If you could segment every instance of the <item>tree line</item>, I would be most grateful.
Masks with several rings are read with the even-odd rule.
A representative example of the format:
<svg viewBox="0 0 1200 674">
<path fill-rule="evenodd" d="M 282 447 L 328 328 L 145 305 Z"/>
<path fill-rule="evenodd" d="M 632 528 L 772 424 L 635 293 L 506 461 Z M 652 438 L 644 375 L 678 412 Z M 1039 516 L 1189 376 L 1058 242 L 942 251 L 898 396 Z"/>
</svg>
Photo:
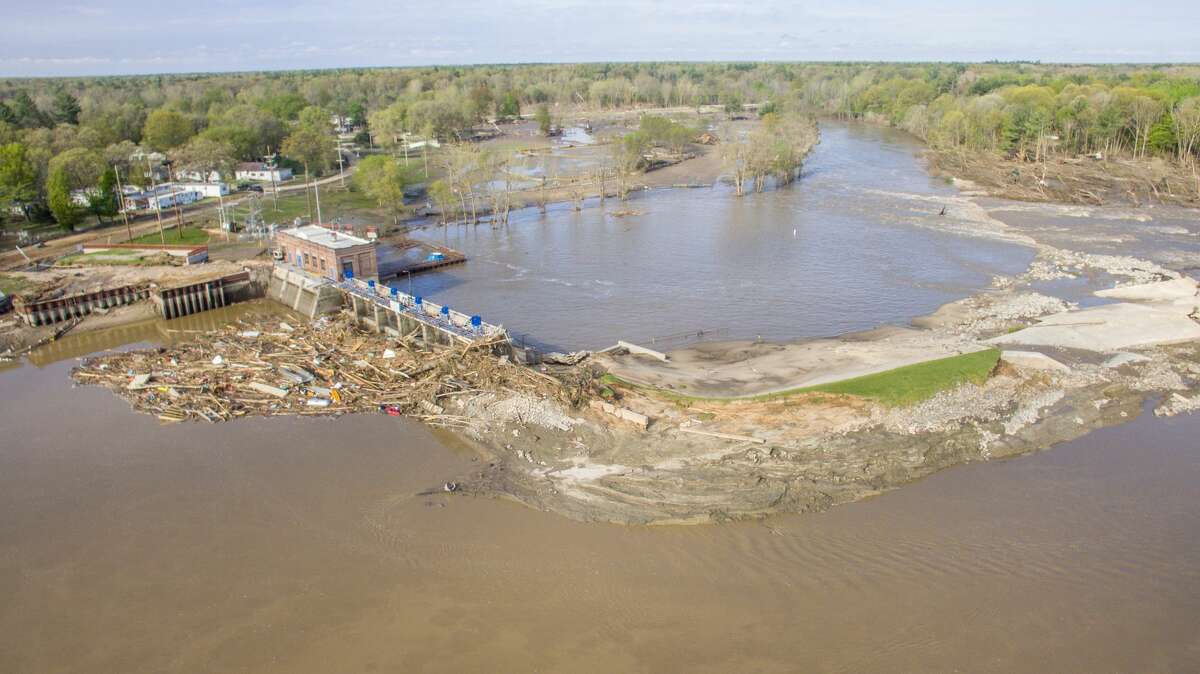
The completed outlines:
<svg viewBox="0 0 1200 674">
<path fill-rule="evenodd" d="M 114 77 L 0 80 L 0 200 L 5 218 L 52 215 L 64 227 L 74 226 L 89 210 L 101 218 L 112 211 L 104 198 L 91 209 L 63 196 L 83 188 L 103 194 L 115 177 L 140 185 L 146 175 L 136 164 L 156 152 L 192 166 L 223 165 L 280 152 L 298 168 L 320 175 L 335 158 L 329 115 L 337 115 L 365 127 L 362 140 L 388 147 L 408 134 L 450 140 L 486 119 L 530 115 L 548 126 L 550 115 L 571 108 L 683 107 L 718 106 L 737 114 L 745 103 L 758 103 L 762 113 L 785 112 L 860 118 L 902 127 L 936 147 L 997 152 L 1034 161 L 1052 152 L 1170 158 L 1195 165 L 1200 151 L 1200 68 L 1193 66 L 1076 66 L 1029 63 L 936 64 L 827 63 L 627 63 L 404 68 Z M 777 170 L 758 170 L 752 181 Z"/>
</svg>

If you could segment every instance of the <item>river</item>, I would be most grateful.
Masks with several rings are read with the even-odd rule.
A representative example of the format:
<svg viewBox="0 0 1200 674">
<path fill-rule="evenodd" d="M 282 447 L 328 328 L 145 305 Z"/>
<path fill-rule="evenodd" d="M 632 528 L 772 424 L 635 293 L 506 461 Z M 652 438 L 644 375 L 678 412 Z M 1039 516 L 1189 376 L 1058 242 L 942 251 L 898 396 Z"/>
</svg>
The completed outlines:
<svg viewBox="0 0 1200 674">
<path fill-rule="evenodd" d="M 646 528 L 578 523 L 507 502 L 446 495 L 439 486 L 472 468 L 475 456 L 452 437 L 383 414 L 332 419 L 259 418 L 215 425 L 164 426 L 100 388 L 73 387 L 67 375 L 75 357 L 97 350 L 162 342 L 237 316 L 252 307 L 67 337 L 27 362 L 0 372 L 0 672 L 332 672 L 488 671 L 657 672 L 1191 671 L 1200 658 L 1200 415 L 1163 420 L 1149 415 L 1033 456 L 956 467 L 883 496 L 818 514 L 721 525 Z M 883 234 L 935 252 L 963 246 L 934 266 L 896 261 L 906 285 L 891 317 L 967 290 L 1029 260 L 1025 248 L 939 233 L 932 239 L 900 232 Z M 821 308 L 812 295 L 796 303 L 812 313 L 753 330 L 826 334 L 868 322 L 849 308 Z M 895 180 L 916 194 L 952 198 L 948 187 L 908 172 L 921 170 L 902 142 L 881 133 L 879 165 L 906 164 Z M 697 233 L 712 244 L 764 250 L 791 240 L 790 223 L 784 236 Z M 796 214 L 792 197 L 782 193 L 728 207 Z M 901 229 L 888 218 L 932 217 L 887 196 L 879 227 Z M 865 285 L 856 299 L 890 312 L 883 286 Z M 647 212 L 685 201 L 667 192 L 638 200 Z M 566 328 L 551 338 L 566 345 L 589 344 L 587 331 Z M 828 229 L 815 245 L 854 250 Z M 617 283 L 642 272 L 626 266 L 601 277 Z M 513 234 L 560 225 L 536 223 L 511 226 Z M 864 270 L 844 265 L 828 269 L 842 277 Z M 492 237 L 484 226 L 455 236 Z M 534 328 L 535 311 L 514 314 Z M 867 231 L 859 248 L 879 244 Z"/>
<path fill-rule="evenodd" d="M 672 338 L 704 332 L 706 338 L 787 340 L 840 334 L 908 320 L 987 287 L 995 275 L 1023 272 L 1034 255 L 1028 246 L 952 233 L 958 214 L 938 215 L 958 195 L 953 187 L 928 175 L 917 157 L 918 145 L 908 134 L 868 125 L 823 125 L 821 142 L 807 160 L 800 186 L 736 199 L 724 183 L 705 189 L 656 190 L 574 212 L 568 203 L 556 205 L 543 214 L 532 208 L 514 212 L 507 227 L 457 225 L 444 229 L 433 225 L 414 232 L 414 237 L 462 250 L 471 258 L 467 264 L 411 279 L 412 292 L 504 326 L 536 344 L 562 349 L 603 348 L 620 339 L 673 346 Z M 410 281 L 402 278 L 392 284 L 407 291 Z M 613 214 L 624 209 L 641 213 L 622 217 Z"/>
</svg>

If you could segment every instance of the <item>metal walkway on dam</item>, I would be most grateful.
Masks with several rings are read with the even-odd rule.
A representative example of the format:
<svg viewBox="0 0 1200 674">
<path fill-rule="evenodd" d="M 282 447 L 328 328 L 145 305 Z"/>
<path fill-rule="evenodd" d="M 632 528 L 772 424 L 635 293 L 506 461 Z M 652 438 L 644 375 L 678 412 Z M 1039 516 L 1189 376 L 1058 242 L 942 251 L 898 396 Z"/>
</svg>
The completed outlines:
<svg viewBox="0 0 1200 674">
<path fill-rule="evenodd" d="M 327 282 L 339 289 L 349 301 L 351 312 L 360 322 L 366 322 L 379 331 L 385 331 L 390 328 L 400 334 L 406 334 L 414 330 L 420 330 L 424 339 L 434 339 L 440 341 L 454 341 L 470 343 L 483 338 L 494 337 L 505 334 L 504 327 L 483 322 L 480 316 L 464 314 L 449 308 L 374 282 L 355 279 L 349 279 L 339 282 Z"/>
</svg>

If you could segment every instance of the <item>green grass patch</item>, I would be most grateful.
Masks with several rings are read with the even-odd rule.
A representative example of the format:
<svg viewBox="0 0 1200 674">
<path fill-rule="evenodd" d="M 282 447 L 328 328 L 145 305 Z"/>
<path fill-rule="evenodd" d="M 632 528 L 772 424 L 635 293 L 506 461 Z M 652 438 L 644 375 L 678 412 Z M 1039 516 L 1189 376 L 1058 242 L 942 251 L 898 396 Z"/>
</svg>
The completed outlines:
<svg viewBox="0 0 1200 674">
<path fill-rule="evenodd" d="M 203 245 L 209 241 L 209 233 L 203 229 L 192 227 L 184 227 L 181 231 L 178 227 L 164 230 L 166 245 Z M 155 231 L 133 239 L 130 243 L 157 245 L 163 244 L 159 232 Z"/>
<path fill-rule="evenodd" d="M 10 296 L 21 292 L 31 285 L 27 279 L 10 275 L 0 274 L 0 291 Z"/>
<path fill-rule="evenodd" d="M 796 390 L 788 393 L 817 392 L 856 396 L 875 400 L 887 405 L 897 406 L 912 404 L 928 398 L 941 391 L 950 389 L 966 383 L 980 384 L 985 381 L 998 362 L 1001 353 L 997 348 L 979 351 L 902 367 L 883 372 Z"/>
<path fill-rule="evenodd" d="M 988 349 L 906 366 L 882 372 L 825 384 L 745 397 L 711 398 L 683 394 L 670 390 L 644 387 L 610 374 L 603 375 L 600 381 L 606 385 L 645 390 L 661 398 L 685 405 L 697 402 L 769 401 L 802 394 L 823 393 L 854 396 L 870 399 L 891 406 L 902 406 L 922 401 L 941 391 L 954 388 L 965 383 L 983 383 L 1001 358 L 999 349 Z"/>
<path fill-rule="evenodd" d="M 360 192 L 333 186 L 322 186 L 320 190 L 321 210 L 322 218 L 327 221 L 354 213 L 368 212 L 375 217 L 379 204 Z M 309 201 L 315 221 L 316 205 L 311 190 L 307 201 L 303 190 L 281 194 L 278 198 L 276 206 L 269 194 L 261 197 L 262 216 L 268 222 L 288 224 L 297 217 L 309 219 Z"/>
<path fill-rule="evenodd" d="M 131 266 L 150 264 L 144 261 L 145 254 L 141 251 L 113 249 L 83 254 L 70 255 L 60 259 L 57 264 L 64 265 Z"/>
</svg>

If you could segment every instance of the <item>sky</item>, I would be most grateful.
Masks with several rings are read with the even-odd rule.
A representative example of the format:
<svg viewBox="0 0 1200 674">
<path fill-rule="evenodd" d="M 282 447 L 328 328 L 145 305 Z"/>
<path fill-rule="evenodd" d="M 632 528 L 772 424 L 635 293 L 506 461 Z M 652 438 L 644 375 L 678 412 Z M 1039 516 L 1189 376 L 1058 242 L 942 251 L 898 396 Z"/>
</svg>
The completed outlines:
<svg viewBox="0 0 1200 674">
<path fill-rule="evenodd" d="M 1018 0 L 796 1 L 626 0 L 404 1 L 370 0 L 159 0 L 95 0 L 91 2 L 0 0 L 0 76 L 38 76 L 227 71 L 487 63 L 635 61 L 818 61 L 841 60 L 925 61 L 1039 60 L 1046 62 L 1200 62 L 1200 0 Z"/>
</svg>

